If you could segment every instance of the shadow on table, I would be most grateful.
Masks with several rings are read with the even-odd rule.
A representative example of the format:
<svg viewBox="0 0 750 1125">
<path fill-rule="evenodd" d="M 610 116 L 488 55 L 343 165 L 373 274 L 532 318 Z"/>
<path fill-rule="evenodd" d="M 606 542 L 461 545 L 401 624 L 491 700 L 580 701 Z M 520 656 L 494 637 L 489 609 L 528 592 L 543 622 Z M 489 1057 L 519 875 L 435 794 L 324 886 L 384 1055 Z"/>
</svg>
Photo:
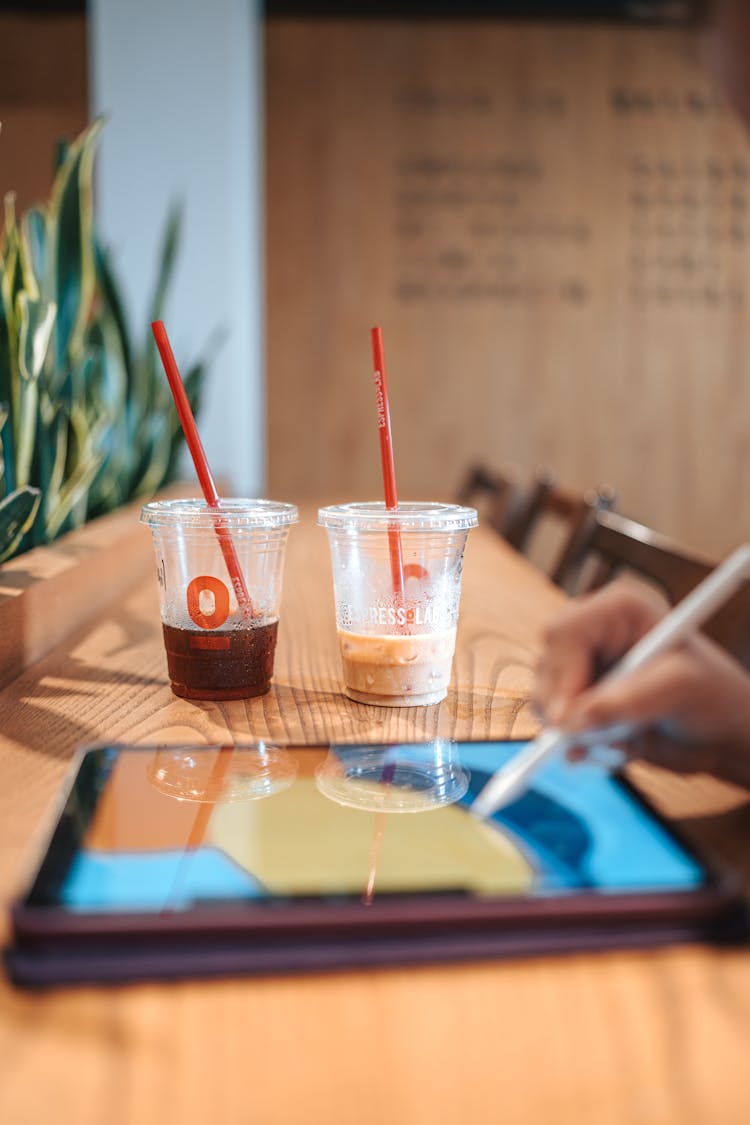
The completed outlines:
<svg viewBox="0 0 750 1125">
<path fill-rule="evenodd" d="M 0 704 L 0 728 L 4 737 L 26 747 L 35 754 L 53 758 L 68 758 L 73 749 L 102 740 L 101 716 L 92 716 L 92 722 L 86 720 L 86 701 L 101 699 L 101 691 L 94 690 L 107 685 L 115 691 L 121 687 L 137 687 L 149 693 L 166 690 L 164 678 L 102 668 L 71 658 L 63 671 L 51 669 L 25 691 L 24 676 L 15 682 L 13 699 L 7 691 Z M 76 715 L 62 714 L 44 705 L 66 699 L 75 699 L 81 702 Z"/>
<path fill-rule="evenodd" d="M 120 688 L 139 688 L 146 695 L 166 691 L 165 672 L 151 675 L 110 666 L 112 662 L 129 650 L 134 655 L 129 665 L 144 665 L 143 647 L 154 640 L 154 622 L 122 608 L 108 615 L 108 623 L 115 626 L 115 642 L 97 654 L 102 663 L 96 663 L 87 655 L 74 655 L 98 624 L 85 625 L 36 664 L 32 672 L 21 673 L 0 704 L 0 728 L 4 736 L 46 757 L 67 758 L 73 749 L 99 741 L 106 736 L 102 715 Z M 66 699 L 80 701 L 73 714 L 62 714 L 54 709 L 54 703 Z M 101 686 L 111 688 L 112 695 L 102 696 Z M 61 661 L 61 651 L 64 647 L 65 657 Z"/>
<path fill-rule="evenodd" d="M 539 725 L 528 698 L 512 693 L 473 692 L 465 690 L 451 691 L 442 703 L 431 706 L 408 708 L 384 707 L 356 702 L 346 697 L 338 685 L 322 690 L 313 690 L 274 680 L 270 695 L 248 703 L 255 710 L 262 710 L 270 738 L 302 739 L 319 742 L 335 739 L 374 741 L 430 740 L 438 737 L 454 740 L 524 738 L 531 737 Z"/>
<path fill-rule="evenodd" d="M 0 579 L 0 605 L 6 597 L 15 596 L 12 592 L 25 590 L 33 586 L 38 579 L 30 570 L 18 569 L 20 570 L 4 570 Z"/>
</svg>

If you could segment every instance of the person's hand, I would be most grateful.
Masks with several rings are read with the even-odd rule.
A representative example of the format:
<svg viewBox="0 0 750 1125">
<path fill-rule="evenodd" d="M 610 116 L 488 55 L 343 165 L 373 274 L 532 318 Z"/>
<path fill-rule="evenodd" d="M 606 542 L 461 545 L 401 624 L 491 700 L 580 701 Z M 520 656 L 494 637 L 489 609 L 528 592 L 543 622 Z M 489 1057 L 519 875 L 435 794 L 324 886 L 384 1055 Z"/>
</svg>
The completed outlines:
<svg viewBox="0 0 750 1125">
<path fill-rule="evenodd" d="M 546 629 L 544 650 L 537 668 L 536 701 L 547 723 L 573 733 L 625 723 L 633 726 L 634 734 L 624 747 L 629 753 L 674 770 L 710 772 L 750 788 L 750 675 L 731 657 L 701 634 L 671 649 L 633 673 L 611 683 L 596 681 L 662 617 L 669 607 L 661 599 L 618 581 L 571 603 Z"/>
</svg>

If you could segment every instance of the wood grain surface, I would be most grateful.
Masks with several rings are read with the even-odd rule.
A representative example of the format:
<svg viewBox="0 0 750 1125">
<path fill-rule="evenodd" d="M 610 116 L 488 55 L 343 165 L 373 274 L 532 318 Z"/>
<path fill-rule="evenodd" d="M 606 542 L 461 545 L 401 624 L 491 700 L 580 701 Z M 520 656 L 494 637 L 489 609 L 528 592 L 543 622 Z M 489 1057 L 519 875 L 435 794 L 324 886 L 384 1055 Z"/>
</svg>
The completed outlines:
<svg viewBox="0 0 750 1125">
<path fill-rule="evenodd" d="M 529 475 L 538 464 L 552 465 L 572 489 L 612 483 L 626 513 L 709 554 L 719 554 L 750 535 L 749 344 L 750 159 L 745 134 L 711 82 L 697 36 L 686 31 L 574 24 L 439 21 L 271 20 L 267 27 L 266 81 L 269 470 L 274 495 L 332 492 L 345 480 L 349 498 L 378 495 L 377 454 L 368 329 L 377 322 L 384 328 L 399 484 L 403 498 L 449 496 L 476 460 L 501 468 L 515 462 Z"/>
<path fill-rule="evenodd" d="M 4 1125 L 33 1125 L 53 1119 L 62 1125 L 150 1125 L 215 1121 L 225 1125 L 437 1125 L 468 1121 L 508 1125 L 668 1123 L 672 1125 L 742 1125 L 747 1119 L 747 1061 L 750 1042 L 750 956 L 746 951 L 688 948 L 670 950 L 251 980 L 76 989 L 30 996 L 0 984 L 0 1119 Z M 341 697 L 325 535 L 308 509 L 290 539 L 277 667 L 273 691 L 261 700 L 223 704 L 191 703 L 173 698 L 167 686 L 155 581 L 143 583 L 0 692 L 0 894 L 6 904 L 22 884 L 39 833 L 76 746 L 112 738 L 139 743 L 266 737 L 272 739 L 475 737 L 531 734 L 536 724 L 528 702 L 541 628 L 563 601 L 560 594 L 488 531 L 480 528 L 469 537 L 454 680 L 445 704 L 412 712 L 362 707 Z M 638 775 L 662 805 L 700 826 L 734 860 L 750 854 L 750 818 L 744 796 L 707 779 L 675 779 L 643 768 Z"/>
</svg>

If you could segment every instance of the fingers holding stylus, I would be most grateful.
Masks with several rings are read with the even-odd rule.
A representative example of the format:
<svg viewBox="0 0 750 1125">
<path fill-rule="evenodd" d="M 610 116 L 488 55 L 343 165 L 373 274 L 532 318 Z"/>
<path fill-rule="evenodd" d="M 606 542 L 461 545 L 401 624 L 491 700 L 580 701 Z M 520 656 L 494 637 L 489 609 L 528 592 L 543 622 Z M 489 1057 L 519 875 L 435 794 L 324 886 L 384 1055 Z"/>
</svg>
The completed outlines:
<svg viewBox="0 0 750 1125">
<path fill-rule="evenodd" d="M 595 757 L 624 742 L 631 752 L 650 734 L 661 738 L 667 756 L 676 745 L 684 749 L 681 769 L 709 769 L 750 788 L 750 677 L 742 667 L 696 631 L 746 583 L 750 574 L 750 547 L 750 543 L 735 550 L 667 614 L 649 597 L 623 584 L 609 586 L 598 594 L 573 604 L 547 631 L 545 652 L 540 661 L 536 698 L 547 728 L 490 778 L 472 805 L 477 816 L 485 817 L 528 786 L 532 775 L 556 754 L 588 746 Z M 611 753 L 605 768 L 618 768 L 613 763 Z"/>
<path fill-rule="evenodd" d="M 696 633 L 625 675 L 597 680 L 600 671 L 639 641 L 659 619 L 660 605 L 632 589 L 613 584 L 592 597 L 571 604 L 547 633 L 547 647 L 538 667 L 537 701 L 547 722 L 573 733 L 624 726 L 633 732 L 621 745 L 630 756 L 644 758 L 666 768 L 684 771 L 707 770 L 746 786 L 750 777 L 750 676 L 740 664 L 705 637 Z M 574 760 L 588 756 L 585 747 L 573 747 L 569 754 Z"/>
<path fill-rule="evenodd" d="M 722 663 L 727 659 L 717 650 L 709 659 L 707 653 L 695 651 L 705 646 L 698 640 L 692 639 L 621 679 L 607 680 L 589 687 L 572 700 L 558 720 L 565 731 L 575 733 L 625 723 L 635 730 L 642 730 L 656 724 L 662 729 L 679 737 L 690 731 L 698 736 L 702 724 L 707 724 L 707 703 L 716 701 L 716 691 L 722 687 L 708 674 L 709 664 Z"/>
<path fill-rule="evenodd" d="M 668 605 L 657 595 L 637 591 L 623 583 L 615 583 L 571 603 L 545 630 L 543 653 L 537 667 L 535 702 L 548 724 L 558 725 L 573 701 L 642 637 L 664 616 Z"/>
</svg>

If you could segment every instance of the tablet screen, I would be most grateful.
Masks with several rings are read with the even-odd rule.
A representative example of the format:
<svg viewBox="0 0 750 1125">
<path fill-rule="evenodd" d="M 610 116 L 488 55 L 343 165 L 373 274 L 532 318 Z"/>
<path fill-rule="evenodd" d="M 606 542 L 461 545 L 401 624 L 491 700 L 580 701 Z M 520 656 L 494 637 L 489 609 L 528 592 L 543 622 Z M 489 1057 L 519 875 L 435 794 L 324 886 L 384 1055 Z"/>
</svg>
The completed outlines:
<svg viewBox="0 0 750 1125">
<path fill-rule="evenodd" d="M 239 901 L 260 909 L 301 901 L 375 902 L 402 895 L 450 895 L 476 898 L 684 891 L 704 885 L 707 876 L 697 861 L 619 778 L 594 765 L 550 761 L 538 772 L 527 792 L 483 823 L 470 814 L 471 803 L 492 774 L 524 746 L 520 742 L 436 742 L 380 746 L 106 748 L 89 751 L 84 757 L 46 857 L 27 900 L 29 905 L 53 905 L 74 913 L 186 911 Z"/>
</svg>

